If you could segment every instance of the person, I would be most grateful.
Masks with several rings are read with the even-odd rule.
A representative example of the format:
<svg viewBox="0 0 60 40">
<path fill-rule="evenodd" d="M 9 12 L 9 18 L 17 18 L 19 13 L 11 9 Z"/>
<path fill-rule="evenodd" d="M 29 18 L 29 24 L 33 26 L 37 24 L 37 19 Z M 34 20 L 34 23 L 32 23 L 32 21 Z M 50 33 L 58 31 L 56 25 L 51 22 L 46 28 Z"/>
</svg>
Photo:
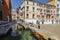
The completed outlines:
<svg viewBox="0 0 60 40">
<path fill-rule="evenodd" d="M 37 24 L 39 24 L 40 23 L 37 19 Z"/>
<path fill-rule="evenodd" d="M 38 25 L 39 30 L 40 29 L 40 25 Z"/>
</svg>

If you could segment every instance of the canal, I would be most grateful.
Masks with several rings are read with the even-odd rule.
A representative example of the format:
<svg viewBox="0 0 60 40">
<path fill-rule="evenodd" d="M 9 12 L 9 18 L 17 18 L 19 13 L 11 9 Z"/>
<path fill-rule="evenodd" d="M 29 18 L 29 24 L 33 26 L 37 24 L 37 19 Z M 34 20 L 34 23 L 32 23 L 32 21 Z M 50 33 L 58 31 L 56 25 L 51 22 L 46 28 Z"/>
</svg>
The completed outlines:
<svg viewBox="0 0 60 40">
<path fill-rule="evenodd" d="M 32 33 L 30 30 L 21 30 L 18 32 L 18 36 L 17 37 L 13 37 L 10 35 L 6 35 L 2 37 L 0 37 L 0 40 L 37 40 L 37 39 Z"/>
<path fill-rule="evenodd" d="M 22 32 L 21 30 L 20 36 L 20 40 L 37 40 L 37 39 L 32 33 L 30 30 L 23 30 Z"/>
</svg>

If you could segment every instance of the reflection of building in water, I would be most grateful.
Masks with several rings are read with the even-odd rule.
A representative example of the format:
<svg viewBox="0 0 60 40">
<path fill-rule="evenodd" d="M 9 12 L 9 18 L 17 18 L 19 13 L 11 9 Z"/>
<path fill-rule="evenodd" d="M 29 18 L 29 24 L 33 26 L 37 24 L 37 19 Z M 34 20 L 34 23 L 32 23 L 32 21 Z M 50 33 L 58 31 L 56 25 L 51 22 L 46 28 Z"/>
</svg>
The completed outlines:
<svg viewBox="0 0 60 40">
<path fill-rule="evenodd" d="M 9 16 L 11 15 L 11 4 L 10 0 L 0 0 L 0 21 L 7 21 Z M 11 18 L 11 17 L 10 16 L 10 18 Z"/>
</svg>

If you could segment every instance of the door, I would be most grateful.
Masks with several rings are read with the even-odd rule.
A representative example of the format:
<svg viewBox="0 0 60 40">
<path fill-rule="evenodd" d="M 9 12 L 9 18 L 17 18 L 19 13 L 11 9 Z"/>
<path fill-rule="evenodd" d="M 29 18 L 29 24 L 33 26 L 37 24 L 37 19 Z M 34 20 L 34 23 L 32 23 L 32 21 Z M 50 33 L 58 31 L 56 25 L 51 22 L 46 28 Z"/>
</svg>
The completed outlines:
<svg viewBox="0 0 60 40">
<path fill-rule="evenodd" d="M 0 10 L 0 21 L 2 21 L 2 10 Z"/>
</svg>

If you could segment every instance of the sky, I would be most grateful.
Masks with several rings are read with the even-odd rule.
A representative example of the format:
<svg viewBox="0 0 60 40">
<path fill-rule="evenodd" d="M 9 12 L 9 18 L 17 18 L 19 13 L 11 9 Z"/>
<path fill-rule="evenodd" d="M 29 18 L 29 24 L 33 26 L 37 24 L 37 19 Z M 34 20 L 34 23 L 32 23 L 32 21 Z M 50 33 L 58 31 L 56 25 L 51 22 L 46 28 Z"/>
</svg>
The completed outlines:
<svg viewBox="0 0 60 40">
<path fill-rule="evenodd" d="M 11 0 L 12 8 L 18 8 L 21 4 L 22 0 Z M 45 3 L 49 1 L 50 0 L 34 0 L 38 2 Z"/>
</svg>

